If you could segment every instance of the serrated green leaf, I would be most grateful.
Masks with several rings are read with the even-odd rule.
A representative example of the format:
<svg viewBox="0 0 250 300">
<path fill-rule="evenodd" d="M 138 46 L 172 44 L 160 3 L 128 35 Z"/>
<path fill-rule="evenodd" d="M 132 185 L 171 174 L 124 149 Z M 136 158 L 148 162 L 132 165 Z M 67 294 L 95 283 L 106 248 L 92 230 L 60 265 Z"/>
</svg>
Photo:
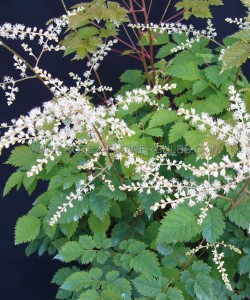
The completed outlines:
<svg viewBox="0 0 250 300">
<path fill-rule="evenodd" d="M 226 72 L 221 73 L 221 68 L 220 70 L 219 66 L 212 66 L 205 68 L 205 74 L 208 80 L 214 84 L 218 87 L 224 82 L 226 81 L 228 77 Z"/>
<path fill-rule="evenodd" d="M 77 37 L 79 37 L 81 39 L 88 39 L 93 36 L 98 34 L 99 32 L 99 31 L 96 27 L 90 26 L 86 26 L 82 28 L 80 28 L 77 32 Z"/>
<path fill-rule="evenodd" d="M 56 295 L 56 299 L 60 300 L 64 300 L 67 299 L 71 296 L 71 292 L 61 289 L 59 289 Z"/>
<path fill-rule="evenodd" d="M 169 143 L 173 143 L 182 138 L 185 132 L 188 131 L 189 127 L 189 125 L 183 122 L 176 122 L 171 128 L 169 131 Z"/>
<path fill-rule="evenodd" d="M 109 209 L 111 205 L 111 201 L 108 199 L 107 198 L 98 196 L 99 195 L 95 195 L 91 197 L 90 196 L 89 202 L 90 208 L 93 212 L 100 220 L 104 220 L 109 211 Z"/>
<path fill-rule="evenodd" d="M 63 284 L 63 283 L 66 279 L 68 277 L 73 273 L 78 270 L 77 269 L 76 267 L 72 268 L 67 267 L 59 269 L 53 277 L 52 281 L 51 282 L 56 284 L 59 285 Z"/>
<path fill-rule="evenodd" d="M 183 64 L 180 64 L 176 63 L 169 67 L 166 72 L 167 75 L 172 75 L 170 76 L 176 77 L 180 79 L 190 81 L 194 81 L 200 79 L 200 73 L 197 64 L 193 61 L 187 61 Z"/>
<path fill-rule="evenodd" d="M 25 176 L 23 180 L 23 184 L 25 188 L 29 195 L 32 194 L 32 193 L 35 189 L 37 185 L 37 178 L 35 176 L 29 177 Z"/>
<path fill-rule="evenodd" d="M 65 280 L 61 287 L 63 289 L 70 291 L 78 291 L 82 289 L 82 288 L 86 288 L 90 286 L 92 280 L 88 272 L 82 271 L 71 274 L 66 280 Z"/>
<path fill-rule="evenodd" d="M 174 287 L 169 287 L 171 288 L 168 288 L 166 296 L 166 299 L 171 300 L 176 300 L 176 299 L 180 300 L 184 300 L 184 298 L 181 290 L 178 289 Z"/>
<path fill-rule="evenodd" d="M 188 209 L 184 207 L 178 207 L 177 209 L 173 209 L 169 211 L 162 221 L 162 224 L 159 230 L 157 241 L 159 243 L 171 243 L 171 242 L 175 243 L 179 241 L 188 241 L 190 240 L 199 233 L 200 233 L 201 229 L 197 222 L 196 218 L 192 212 Z"/>
<path fill-rule="evenodd" d="M 202 273 L 208 275 L 210 273 L 211 269 L 211 267 L 210 267 L 205 263 L 201 261 L 195 261 L 192 265 L 192 270 L 196 273 Z"/>
<path fill-rule="evenodd" d="M 206 136 L 205 136 L 204 132 L 202 132 L 198 130 L 190 130 L 186 132 L 185 131 L 184 135 L 183 135 L 187 145 L 193 150 L 197 150 L 198 146 L 203 142 Z"/>
<path fill-rule="evenodd" d="M 33 253 L 37 251 L 40 245 L 40 241 L 36 240 L 32 241 L 31 241 L 27 247 L 25 249 L 25 255 L 28 256 L 32 255 Z"/>
<path fill-rule="evenodd" d="M 54 226 L 49 225 L 49 224 L 45 219 L 42 225 L 43 227 L 43 229 L 44 231 L 47 236 L 51 239 L 53 239 L 54 236 L 56 232 L 56 227 L 58 226 L 54 225 Z"/>
<path fill-rule="evenodd" d="M 88 220 L 88 223 L 90 228 L 93 233 L 94 234 L 98 232 L 102 232 L 105 233 L 108 229 L 110 225 L 111 222 L 109 214 L 107 214 L 103 220 L 101 220 L 93 214 L 91 214 Z"/>
<path fill-rule="evenodd" d="M 141 295 L 148 297 L 155 297 L 159 294 L 160 294 L 163 289 L 166 288 L 168 281 L 166 278 L 161 277 L 157 279 L 150 275 L 140 275 L 140 276 L 132 280 L 133 283 L 135 287 Z"/>
<path fill-rule="evenodd" d="M 79 295 L 78 300 L 87 300 L 85 299 L 92 300 L 99 300 L 100 298 L 100 297 L 97 291 L 93 290 L 88 290 L 84 292 Z"/>
<path fill-rule="evenodd" d="M 120 77 L 120 81 L 127 84 L 131 84 L 134 87 L 138 87 L 142 85 L 144 83 L 145 79 L 145 75 L 143 75 L 141 70 L 126 70 Z"/>
<path fill-rule="evenodd" d="M 250 30 L 248 29 L 243 29 L 241 30 L 240 30 L 237 32 L 231 35 L 230 36 L 230 37 L 242 40 L 243 41 L 248 41 L 249 43 L 250 39 Z"/>
<path fill-rule="evenodd" d="M 228 212 L 228 214 L 227 214 L 230 220 L 231 221 L 233 222 L 244 229 L 248 229 L 249 227 L 250 206 L 250 204 L 248 200 L 247 202 L 240 204 Z"/>
<path fill-rule="evenodd" d="M 15 244 L 17 245 L 22 243 L 29 242 L 35 239 L 39 233 L 41 223 L 39 219 L 33 216 L 27 216 L 27 215 L 18 219 L 15 228 Z"/>
<path fill-rule="evenodd" d="M 232 45 L 228 47 L 225 51 L 223 55 L 224 69 L 226 70 L 235 67 L 239 67 L 248 59 L 250 52 L 250 45 L 248 42 L 242 41 L 237 41 Z"/>
<path fill-rule="evenodd" d="M 143 132 L 151 136 L 158 137 L 162 137 L 164 133 L 162 129 L 160 128 L 148 128 Z"/>
<path fill-rule="evenodd" d="M 6 162 L 4 163 L 9 164 L 10 164 L 16 167 L 22 167 L 27 170 L 28 169 L 33 165 L 36 164 L 36 160 L 38 157 L 36 153 L 32 152 L 32 150 L 27 146 L 18 146 L 12 151 L 10 156 Z"/>
<path fill-rule="evenodd" d="M 156 56 L 156 58 L 160 59 L 168 56 L 172 54 L 171 49 L 175 47 L 175 44 L 171 43 L 169 43 L 165 45 L 160 48 Z"/>
<path fill-rule="evenodd" d="M 193 86 L 192 91 L 193 89 L 193 95 L 195 95 L 201 92 L 206 89 L 209 85 L 208 82 L 202 79 L 197 81 L 193 84 Z"/>
<path fill-rule="evenodd" d="M 137 272 L 144 274 L 152 275 L 153 276 L 158 277 L 162 274 L 161 273 L 158 260 L 156 254 L 148 250 L 144 250 L 139 254 L 132 258 L 130 262 L 130 267 L 134 269 Z"/>
<path fill-rule="evenodd" d="M 96 260 L 97 262 L 98 263 L 102 265 L 106 263 L 106 262 L 110 257 L 110 252 L 108 251 L 99 251 L 101 252 L 97 252 Z"/>
<path fill-rule="evenodd" d="M 155 112 L 150 120 L 148 128 L 151 128 L 160 126 L 168 124 L 176 120 L 177 119 L 177 115 L 175 111 L 167 110 L 168 109 L 163 109 Z"/>
<path fill-rule="evenodd" d="M 65 262 L 70 262 L 77 259 L 82 255 L 83 251 L 83 249 L 79 243 L 75 241 L 69 241 L 61 248 L 59 252 L 56 256 L 55 258 Z"/>
<path fill-rule="evenodd" d="M 20 171 L 16 171 L 15 173 L 11 174 L 11 175 L 8 179 L 5 185 L 3 193 L 3 196 L 6 196 L 16 185 L 18 190 L 19 189 L 22 183 L 24 177 L 24 173 Z"/>
<path fill-rule="evenodd" d="M 111 282 L 115 280 L 119 277 L 120 273 L 117 271 L 110 271 L 106 274 L 106 278 L 108 282 L 109 281 Z"/>
<path fill-rule="evenodd" d="M 208 210 L 206 218 L 204 219 L 202 224 L 203 232 L 203 236 L 207 241 L 208 243 L 212 243 L 216 242 L 221 235 L 222 235 L 225 228 L 225 224 L 224 217 L 220 209 L 219 209 L 215 207 L 213 208 Z"/>
<path fill-rule="evenodd" d="M 197 275 L 194 284 L 194 291 L 196 295 L 196 297 L 200 300 L 207 300 L 212 298 L 212 284 L 213 282 L 211 278 L 207 276 L 201 274 L 200 276 L 200 273 L 198 277 Z"/>
<path fill-rule="evenodd" d="M 96 243 L 91 236 L 85 235 L 83 235 L 79 237 L 79 242 L 83 248 L 87 250 L 91 250 L 95 248 L 96 244 Z"/>
<path fill-rule="evenodd" d="M 211 0 L 207 1 L 201 0 L 183 0 L 177 2 L 176 7 L 179 11 L 179 9 L 184 9 L 184 15 L 185 19 L 189 19 L 193 14 L 195 17 L 202 18 L 211 18 L 212 16 L 210 10 L 210 5 L 214 5 L 219 6 L 217 5 L 221 5 L 224 3 L 220 0 Z"/>
<path fill-rule="evenodd" d="M 131 254 L 138 254 L 145 250 L 147 246 L 145 243 L 135 240 L 132 239 L 128 242 L 130 242 L 127 248 L 127 251 Z"/>
<path fill-rule="evenodd" d="M 40 217 L 44 217 L 47 213 L 47 207 L 45 205 L 41 204 L 38 204 L 34 206 L 28 213 L 28 215 L 33 216 L 38 218 Z"/>
<path fill-rule="evenodd" d="M 235 156 L 237 154 L 238 150 L 238 145 L 230 145 L 226 143 L 225 142 L 225 147 L 227 152 L 228 152 L 231 157 Z"/>
<path fill-rule="evenodd" d="M 94 260 L 96 258 L 97 252 L 96 250 L 84 250 L 82 255 L 81 258 L 81 262 L 84 264 L 88 264 Z"/>
<path fill-rule="evenodd" d="M 77 220 L 76 222 L 75 222 L 60 224 L 60 228 L 63 233 L 64 234 L 66 235 L 68 239 L 74 234 L 78 227 L 79 223 Z"/>
<path fill-rule="evenodd" d="M 111 282 L 110 284 L 110 282 L 107 283 L 106 290 L 111 292 L 118 296 L 120 298 L 118 299 L 130 300 L 131 298 L 131 288 L 130 283 L 127 279 L 123 278 L 118 278 Z M 123 297 L 120 296 L 122 295 Z"/>
<path fill-rule="evenodd" d="M 250 273 L 250 254 L 246 255 L 244 257 L 240 258 L 239 263 L 239 269 L 240 275 L 247 274 L 245 273 Z"/>
</svg>

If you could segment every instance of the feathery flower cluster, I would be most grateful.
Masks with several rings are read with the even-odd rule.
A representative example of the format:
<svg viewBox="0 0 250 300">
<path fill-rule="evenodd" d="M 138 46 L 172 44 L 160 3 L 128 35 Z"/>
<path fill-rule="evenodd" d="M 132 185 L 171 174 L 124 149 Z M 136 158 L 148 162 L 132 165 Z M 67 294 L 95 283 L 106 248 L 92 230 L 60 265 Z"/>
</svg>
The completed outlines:
<svg viewBox="0 0 250 300">
<path fill-rule="evenodd" d="M 194 42 L 199 42 L 202 37 L 208 38 L 213 40 L 217 35 L 216 31 L 210 19 L 209 19 L 207 24 L 207 28 L 202 30 L 196 30 L 193 25 L 187 25 L 179 23 L 161 23 L 160 25 L 151 23 L 149 24 L 129 24 L 128 26 L 133 28 L 137 28 L 141 30 L 142 31 L 146 31 L 149 29 L 152 31 L 162 33 L 165 31 L 167 31 L 169 35 L 175 33 L 180 34 L 184 34 L 188 37 L 187 38 L 186 42 L 171 49 L 172 52 L 177 52 L 181 50 L 183 50 L 189 47 L 191 47 Z"/>
<path fill-rule="evenodd" d="M 150 95 L 162 94 L 166 91 L 176 88 L 176 84 L 165 84 L 164 86 L 158 85 L 154 86 L 151 90 L 151 86 L 146 86 L 146 89 L 135 89 L 131 91 L 126 91 L 125 96 L 119 95 L 115 98 L 117 105 L 121 106 L 123 110 L 128 110 L 130 104 L 135 103 L 139 104 L 140 103 L 148 103 L 149 105 L 159 107 L 154 97 L 150 97 Z"/>
<path fill-rule="evenodd" d="M 29 27 L 24 26 L 26 25 L 21 24 L 17 24 L 13 25 L 9 23 L 4 23 L 0 28 L 0 37 L 2 37 L 8 39 L 18 39 L 23 40 L 28 37 L 30 40 L 34 40 L 35 37 L 38 37 L 43 40 L 45 38 L 49 40 L 53 40 L 57 42 L 58 40 L 57 34 L 51 32 L 52 27 L 45 31 L 43 29 L 39 29 L 36 27 L 33 28 Z"/>
<path fill-rule="evenodd" d="M 250 21 L 246 18 L 233 18 L 235 19 L 229 18 L 224 19 L 227 20 L 225 21 L 231 24 L 235 24 L 239 26 L 239 29 L 249 29 L 250 27 Z"/>
<path fill-rule="evenodd" d="M 15 85 L 16 82 L 13 77 L 7 76 L 5 76 L 2 83 L 0 83 L 0 87 L 5 91 L 5 95 L 7 99 L 7 104 L 10 105 L 12 104 L 16 97 L 15 93 L 16 93 L 20 90 Z"/>
<path fill-rule="evenodd" d="M 91 60 L 87 63 L 87 67 L 91 67 L 91 69 L 97 70 L 99 66 L 101 61 L 103 61 L 104 57 L 107 56 L 108 52 L 111 51 L 112 47 L 119 41 L 115 39 L 114 40 L 110 40 L 106 43 L 102 44 L 97 50 L 91 57 Z"/>
<path fill-rule="evenodd" d="M 224 262 L 223 260 L 224 254 L 223 252 L 219 253 L 218 252 L 217 250 L 220 246 L 227 247 L 231 250 L 239 254 L 241 254 L 242 253 L 240 249 L 239 249 L 233 245 L 229 244 L 225 244 L 223 240 L 222 242 L 210 244 L 211 243 L 208 243 L 205 245 L 200 244 L 199 246 L 187 252 L 186 255 L 192 255 L 196 253 L 200 250 L 206 248 L 204 249 L 212 248 L 213 258 L 214 263 L 217 265 L 217 268 L 220 273 L 221 273 L 222 279 L 224 282 L 227 289 L 231 291 L 233 290 L 228 278 L 228 274 L 226 273 L 226 269 L 222 266 L 224 266 Z"/>
</svg>

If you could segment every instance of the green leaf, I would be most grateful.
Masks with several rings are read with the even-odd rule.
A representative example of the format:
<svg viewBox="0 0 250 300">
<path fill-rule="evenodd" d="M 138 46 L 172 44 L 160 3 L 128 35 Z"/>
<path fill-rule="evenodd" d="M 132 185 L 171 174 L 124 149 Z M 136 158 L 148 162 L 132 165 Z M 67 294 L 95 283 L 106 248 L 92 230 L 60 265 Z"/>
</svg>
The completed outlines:
<svg viewBox="0 0 250 300">
<path fill-rule="evenodd" d="M 212 284 L 213 282 L 211 278 L 207 276 L 200 274 L 198 276 L 197 274 L 194 284 L 194 291 L 198 299 L 203 300 L 208 300 L 212 298 Z"/>
<path fill-rule="evenodd" d="M 168 124 L 176 120 L 177 119 L 177 115 L 175 111 L 167 110 L 168 109 L 163 109 L 155 112 L 150 120 L 148 128 L 151 128 L 160 126 Z"/>
<path fill-rule="evenodd" d="M 17 245 L 22 243 L 29 242 L 35 239 L 39 233 L 41 223 L 39 219 L 33 216 L 27 216 L 27 215 L 18 219 L 15 228 L 15 244 Z"/>
<path fill-rule="evenodd" d="M 245 273 L 250 273 L 250 254 L 249 254 L 245 256 L 241 258 L 240 257 L 239 264 L 239 269 L 240 275 L 247 274 Z"/>
<path fill-rule="evenodd" d="M 99 31 L 96 27 L 90 26 L 86 26 L 82 28 L 80 28 L 77 32 L 77 36 L 81 39 L 88 39 L 93 36 L 98 34 L 99 32 Z"/>
<path fill-rule="evenodd" d="M 206 274 L 206 275 L 210 273 L 211 269 L 211 267 L 210 267 L 205 263 L 201 261 L 195 261 L 192 265 L 192 270 L 196 273 L 201 273 Z"/>
<path fill-rule="evenodd" d="M 64 290 L 60 288 L 57 293 L 56 295 L 56 299 L 61 300 L 69 299 L 70 296 L 71 298 L 71 292 Z"/>
<path fill-rule="evenodd" d="M 145 243 L 132 239 L 131 240 L 130 238 L 129 243 L 127 250 L 130 254 L 138 254 L 145 250 L 147 246 Z"/>
<path fill-rule="evenodd" d="M 94 247 L 95 249 L 96 243 L 91 236 L 85 235 L 83 235 L 79 237 L 79 242 L 84 249 L 88 250 L 92 250 Z"/>
<path fill-rule="evenodd" d="M 193 95 L 194 95 L 198 94 L 204 90 L 209 86 L 208 82 L 202 79 L 197 81 L 193 84 L 193 86 L 192 91 L 193 89 Z"/>
<path fill-rule="evenodd" d="M 233 44 L 233 45 L 228 47 L 225 51 L 223 55 L 224 69 L 226 70 L 235 67 L 239 67 L 248 59 L 250 52 L 250 45 L 248 42 L 242 41 L 238 41 Z"/>
<path fill-rule="evenodd" d="M 212 95 L 205 100 L 198 100 L 193 102 L 192 106 L 195 110 L 197 114 L 200 114 L 205 111 L 207 113 L 211 115 L 214 115 L 219 114 L 224 111 L 225 107 L 220 98 L 215 95 Z"/>
<path fill-rule="evenodd" d="M 214 84 L 218 87 L 224 82 L 226 81 L 228 77 L 226 72 L 221 73 L 221 68 L 220 70 L 219 66 L 212 66 L 205 68 L 205 74 L 208 80 Z"/>
<path fill-rule="evenodd" d="M 37 251 L 41 243 L 39 242 L 41 241 L 35 240 L 33 241 L 31 241 L 25 249 L 25 254 L 26 256 L 30 256 L 31 255 Z"/>
<path fill-rule="evenodd" d="M 228 214 L 227 214 L 230 220 L 231 221 L 233 222 L 244 229 L 248 229 L 249 227 L 250 206 L 250 205 L 249 201 L 241 204 L 240 204 L 228 212 Z"/>
<path fill-rule="evenodd" d="M 92 300 L 99 300 L 100 298 L 99 293 L 98 295 L 97 291 L 93 290 L 88 290 L 80 294 L 78 298 L 76 299 L 81 300 L 87 300 L 85 299 Z"/>
<path fill-rule="evenodd" d="M 239 40 L 248 41 L 249 43 L 250 39 L 250 30 L 248 29 L 242 29 L 244 30 L 239 30 L 239 31 L 235 33 L 230 36 L 232 38 L 241 39 Z"/>
<path fill-rule="evenodd" d="M 189 125 L 183 122 L 176 122 L 171 128 L 169 131 L 169 143 L 173 143 L 182 138 L 184 133 L 189 130 Z"/>
<path fill-rule="evenodd" d="M 161 273 L 158 260 L 156 254 L 148 250 L 145 250 L 130 260 L 130 267 L 134 269 L 135 271 L 146 275 L 146 274 L 156 276 L 154 277 L 158 277 L 162 274 Z"/>
<path fill-rule="evenodd" d="M 38 218 L 40 217 L 44 217 L 47 213 L 47 207 L 45 205 L 41 204 L 36 204 L 28 213 L 28 215 L 33 216 Z"/>
<path fill-rule="evenodd" d="M 160 128 L 148 128 L 143 132 L 151 136 L 158 137 L 162 137 L 164 133 L 162 129 Z"/>
<path fill-rule="evenodd" d="M 83 255 L 82 253 L 81 260 L 82 264 L 88 264 L 94 260 L 96 258 L 97 252 L 96 250 L 84 250 Z"/>
<path fill-rule="evenodd" d="M 141 295 L 148 297 L 155 297 L 159 294 L 160 294 L 163 289 L 167 287 L 168 280 L 165 278 L 161 277 L 157 279 L 150 275 L 140 275 L 140 276 L 132 280 L 133 283 L 135 287 Z"/>
<path fill-rule="evenodd" d="M 95 195 L 92 195 L 89 200 L 90 208 L 93 212 L 100 220 L 104 220 L 108 212 L 111 205 L 111 201 L 109 199 Z"/>
<path fill-rule="evenodd" d="M 106 290 L 113 293 L 114 295 L 118 296 L 117 300 L 119 299 L 130 300 L 131 298 L 131 288 L 130 283 L 127 279 L 123 278 L 116 278 L 112 283 L 110 282 L 107 283 Z M 123 297 L 120 296 L 123 295 Z M 106 299 L 108 300 L 110 298 Z"/>
<path fill-rule="evenodd" d="M 78 270 L 77 269 L 76 267 L 71 268 L 67 267 L 66 268 L 62 268 L 57 271 L 53 278 L 51 282 L 56 284 L 59 285 L 63 284 L 63 283 L 66 279 L 68 277 L 73 273 Z"/>
<path fill-rule="evenodd" d="M 171 43 L 169 43 L 165 45 L 160 48 L 156 56 L 156 58 L 160 59 L 168 56 L 172 54 L 171 49 L 175 47 L 175 44 Z"/>
<path fill-rule="evenodd" d="M 120 81 L 127 84 L 131 84 L 133 88 L 134 87 L 138 87 L 140 86 L 144 83 L 145 79 L 145 75 L 143 75 L 141 70 L 126 70 L 120 77 Z"/>
<path fill-rule="evenodd" d="M 10 164 L 16 167 L 22 167 L 27 170 L 28 169 L 33 165 L 36 164 L 37 154 L 33 152 L 32 151 L 28 146 L 17 146 L 19 147 L 15 147 L 7 161 L 4 163 Z"/>
<path fill-rule="evenodd" d="M 171 287 L 170 288 L 169 287 L 167 291 L 166 298 L 169 300 L 184 300 L 184 298 L 181 290 L 178 289 L 174 287 L 175 288 Z"/>
<path fill-rule="evenodd" d="M 64 234 L 66 235 L 68 239 L 74 234 L 78 227 L 79 223 L 77 220 L 76 222 L 75 222 L 60 224 L 60 228 L 63 233 Z"/>
<path fill-rule="evenodd" d="M 186 62 L 182 64 L 176 63 L 172 65 L 168 70 L 167 68 L 166 74 L 175 77 L 185 80 L 190 81 L 194 81 L 200 79 L 200 73 L 196 63 L 193 61 L 186 61 Z"/>
<path fill-rule="evenodd" d="M 210 0 L 206 1 L 202 0 L 183 0 L 177 2 L 176 7 L 179 11 L 179 9 L 183 9 L 185 10 L 184 15 L 185 19 L 189 19 L 193 14 L 195 17 L 202 18 L 211 18 L 212 16 L 210 10 L 210 5 L 214 5 L 219 6 L 217 5 L 221 5 L 224 3 L 220 0 Z"/>
<path fill-rule="evenodd" d="M 3 196 L 6 196 L 13 188 L 13 187 L 17 186 L 17 189 L 19 189 L 22 183 L 24 177 L 24 173 L 20 171 L 16 171 L 15 173 L 11 174 L 11 175 L 8 179 L 5 185 L 3 193 Z"/>
<path fill-rule="evenodd" d="M 201 229 L 197 222 L 195 215 L 188 209 L 184 207 L 179 207 L 170 211 L 169 211 L 162 221 L 162 225 L 160 227 L 158 236 L 157 241 L 159 243 L 165 243 L 189 241 L 199 233 L 200 233 Z"/>
<path fill-rule="evenodd" d="M 111 222 L 109 214 L 107 214 L 103 220 L 101 220 L 93 214 L 91 214 L 88 220 L 88 223 L 91 230 L 94 234 L 98 232 L 102 232 L 105 233 L 108 229 L 110 225 Z"/>
<path fill-rule="evenodd" d="M 61 287 L 63 289 L 70 291 L 79 291 L 83 288 L 86 288 L 90 286 L 92 281 L 90 276 L 88 272 L 81 271 L 72 274 L 65 280 Z"/>
<path fill-rule="evenodd" d="M 56 227 L 58 226 L 54 225 L 54 226 L 49 225 L 49 224 L 45 219 L 42 225 L 43 227 L 43 229 L 44 231 L 47 236 L 52 240 L 56 232 Z"/>
<path fill-rule="evenodd" d="M 69 241 L 61 248 L 59 252 L 55 257 L 56 258 L 60 260 L 65 262 L 69 262 L 78 259 L 83 253 L 83 249 L 79 243 L 75 241 Z"/>
<path fill-rule="evenodd" d="M 224 217 L 220 209 L 219 209 L 215 207 L 213 208 L 208 210 L 206 218 L 204 219 L 202 224 L 203 232 L 203 236 L 207 241 L 208 243 L 212 243 L 216 242 L 221 235 L 222 235 L 225 228 L 225 224 Z"/>
<path fill-rule="evenodd" d="M 120 274 L 118 271 L 110 271 L 106 274 L 106 278 L 108 282 L 109 281 L 111 282 L 118 278 Z"/>
<path fill-rule="evenodd" d="M 183 135 L 187 145 L 193 150 L 197 150 L 197 148 L 204 140 L 206 136 L 205 136 L 204 132 L 202 132 L 198 130 L 192 130 L 185 132 L 184 135 Z"/>
</svg>

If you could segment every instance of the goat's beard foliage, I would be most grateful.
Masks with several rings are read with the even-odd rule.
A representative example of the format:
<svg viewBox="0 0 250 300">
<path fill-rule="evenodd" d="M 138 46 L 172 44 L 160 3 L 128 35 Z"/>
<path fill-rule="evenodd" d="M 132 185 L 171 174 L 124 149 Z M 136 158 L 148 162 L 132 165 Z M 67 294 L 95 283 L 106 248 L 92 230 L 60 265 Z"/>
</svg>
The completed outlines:
<svg viewBox="0 0 250 300">
<path fill-rule="evenodd" d="M 29 193 L 33 192 L 39 179 L 49 181 L 48 190 L 35 200 L 34 206 L 27 214 L 18 220 L 16 228 L 16 244 L 30 242 L 26 251 L 28 255 L 38 250 L 39 255 L 46 251 L 65 262 L 77 261 L 90 271 L 81 271 L 78 267 L 64 268 L 58 271 L 53 280 L 60 288 L 57 299 L 166 299 L 181 299 L 193 297 L 200 299 L 210 299 L 235 295 L 241 290 L 242 300 L 247 294 L 249 263 L 249 230 L 250 116 L 246 104 L 248 100 L 249 84 L 238 67 L 244 62 L 245 52 L 241 54 L 241 58 L 235 58 L 235 44 L 245 49 L 249 46 L 246 41 L 239 41 L 222 49 L 220 57 L 207 47 L 209 39 L 215 42 L 216 33 L 210 20 L 205 31 L 197 31 L 191 26 L 168 23 L 158 25 L 137 23 L 129 26 L 137 30 L 141 47 L 124 53 L 143 61 L 144 72 L 137 70 L 127 70 L 120 78 L 125 84 L 117 95 L 107 98 L 113 88 L 103 86 L 97 72 L 100 63 L 121 38 L 113 39 L 118 33 L 118 26 L 128 20 L 125 9 L 112 2 L 108 6 L 102 1 L 95 1 L 78 6 L 59 19 L 54 19 L 45 31 L 19 25 L 4 24 L 0 29 L 0 37 L 13 39 L 38 38 L 42 49 L 38 57 L 27 43 L 21 45 L 36 61 L 32 66 L 2 40 L 1 45 L 14 54 L 15 68 L 20 71 L 20 80 L 6 76 L 0 86 L 5 90 L 9 105 L 14 102 L 17 82 L 36 77 L 52 92 L 54 98 L 9 124 L 1 124 L 6 130 L 0 140 L 0 150 L 16 145 L 7 163 L 20 168 L 7 180 L 4 194 L 23 184 Z M 76 53 L 74 59 L 89 58 L 83 78 L 76 74 L 70 73 L 76 84 L 70 87 L 38 66 L 44 52 L 64 50 L 66 54 Z M 249 30 L 247 19 L 237 23 L 245 25 L 236 38 L 240 39 Z M 57 45 L 62 29 L 67 26 L 72 31 Z M 104 105 L 93 105 L 94 95 L 102 96 Z M 156 57 L 151 56 L 154 45 L 159 46 Z M 106 22 L 103 28 L 92 22 L 101 20 Z M 99 86 L 95 86 L 92 73 L 96 76 Z M 218 252 L 218 247 L 227 248 L 224 252 Z M 151 66 L 144 65 L 148 58 Z M 225 284 L 227 290 L 223 289 L 221 279 Z M 29 68 L 33 75 L 26 75 Z M 241 257 L 242 250 L 247 254 Z M 172 62 L 167 63 L 168 56 Z"/>
</svg>

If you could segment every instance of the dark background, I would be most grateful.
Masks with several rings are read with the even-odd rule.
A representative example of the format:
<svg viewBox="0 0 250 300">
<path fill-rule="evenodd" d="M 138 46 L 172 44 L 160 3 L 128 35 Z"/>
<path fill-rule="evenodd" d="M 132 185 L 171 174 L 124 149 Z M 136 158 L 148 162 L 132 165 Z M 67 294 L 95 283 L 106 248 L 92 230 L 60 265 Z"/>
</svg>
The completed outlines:
<svg viewBox="0 0 250 300">
<path fill-rule="evenodd" d="M 30 196 L 22 189 L 18 192 L 12 191 L 9 195 L 4 198 L 0 197 L 0 300 L 17 300 L 21 299 L 32 300 L 50 300 L 55 299 L 57 287 L 49 283 L 57 269 L 62 266 L 59 262 L 45 255 L 39 258 L 37 254 L 27 258 L 24 253 L 25 246 L 14 246 L 14 227 L 17 219 L 24 214 L 30 209 L 35 198 L 45 187 L 40 187 L 38 191 Z M 6 22 L 23 24 L 33 27 L 43 28 L 46 21 L 53 17 L 59 16 L 64 12 L 60 0 L 44 0 L 40 1 L 30 0 L 0 0 L 0 25 Z M 7 106 L 3 91 L 0 89 L 0 123 L 5 122 L 24 114 L 35 106 L 39 106 L 45 101 L 50 100 L 50 95 L 40 82 L 34 80 L 19 85 L 20 91 L 15 102 L 11 107 Z M 214 22 L 219 34 L 219 39 L 234 31 L 235 26 L 228 24 L 224 21 L 225 17 L 237 17 L 246 15 L 239 0 L 224 0 L 225 6 L 219 7 L 215 10 L 215 18 Z M 67 74 L 72 70 L 81 74 L 84 70 L 85 63 L 79 62 L 72 62 L 68 59 L 61 59 L 62 52 L 54 54 L 46 56 L 46 62 L 42 61 L 45 67 L 51 72 L 54 77 L 58 77 L 66 82 L 69 80 Z M 131 68 L 139 68 L 134 61 L 125 59 L 113 54 L 112 59 L 106 58 L 100 72 L 103 84 L 113 86 L 116 91 L 118 87 L 118 82 L 117 78 L 122 74 L 122 69 L 125 65 Z M 12 62 L 12 56 L 3 49 L 0 48 L 0 83 L 4 75 L 19 75 L 11 68 Z M 2 194 L 4 184 L 14 169 L 4 164 L 0 164 L 0 172 L 1 176 L 0 185 L 0 194 Z M 156 4 L 154 16 L 157 20 L 157 15 L 162 14 L 162 9 L 168 1 L 166 0 L 154 0 Z M 8 157 L 9 151 L 5 150 L 0 158 L 0 163 L 4 162 Z M 18 42 L 7 41 L 7 43 L 18 49 Z M 67 7 L 77 2 L 69 0 L 66 3 Z M 200 28 L 201 22 L 195 20 L 191 21 Z M 167 17 L 172 17 L 171 11 Z"/>
</svg>

